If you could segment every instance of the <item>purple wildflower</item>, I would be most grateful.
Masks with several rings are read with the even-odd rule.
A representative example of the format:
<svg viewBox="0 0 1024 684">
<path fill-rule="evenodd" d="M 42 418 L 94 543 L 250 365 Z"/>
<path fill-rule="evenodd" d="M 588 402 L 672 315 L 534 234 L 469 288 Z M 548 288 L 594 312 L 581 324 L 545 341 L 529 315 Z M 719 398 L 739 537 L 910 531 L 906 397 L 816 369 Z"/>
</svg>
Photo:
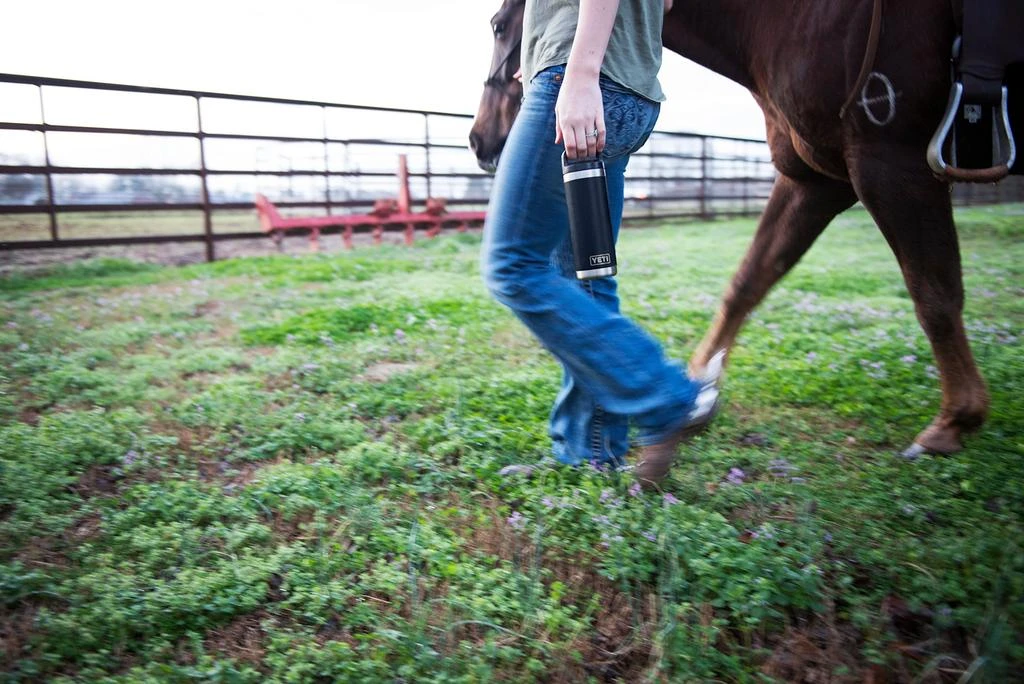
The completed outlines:
<svg viewBox="0 0 1024 684">
<path fill-rule="evenodd" d="M 641 533 L 644 538 L 651 542 L 656 542 L 657 538 L 656 535 L 648 531 Z"/>
<path fill-rule="evenodd" d="M 601 503 L 605 503 L 612 498 L 613 494 L 612 490 L 607 488 L 602 491 L 600 495 L 600 499 L 599 499 Z"/>
<path fill-rule="evenodd" d="M 403 330 L 399 328 L 395 330 L 394 335 L 395 339 L 400 343 L 404 342 L 406 338 L 406 335 Z"/>
<path fill-rule="evenodd" d="M 545 495 L 541 502 L 544 507 L 548 509 L 554 508 L 555 504 L 553 500 L 549 497 Z"/>
<path fill-rule="evenodd" d="M 675 505 L 681 502 L 672 494 L 666 491 L 663 496 L 663 500 L 665 504 L 670 505 Z"/>
<path fill-rule="evenodd" d="M 515 511 L 508 517 L 507 522 L 511 528 L 520 530 L 525 528 L 526 523 L 526 519 L 519 511 Z"/>
<path fill-rule="evenodd" d="M 642 489 L 639 482 L 634 482 L 630 487 L 628 491 L 629 494 L 634 497 L 639 497 L 642 491 Z"/>
<path fill-rule="evenodd" d="M 134 450 L 130 450 L 124 454 L 122 461 L 123 465 L 128 466 L 132 465 L 139 457 L 139 453 Z"/>
<path fill-rule="evenodd" d="M 729 483 L 737 485 L 743 484 L 746 476 L 744 470 L 733 466 L 730 470 L 726 478 Z"/>
<path fill-rule="evenodd" d="M 915 363 L 917 359 L 916 355 L 911 354 L 901 357 L 901 362 L 909 365 Z"/>
</svg>

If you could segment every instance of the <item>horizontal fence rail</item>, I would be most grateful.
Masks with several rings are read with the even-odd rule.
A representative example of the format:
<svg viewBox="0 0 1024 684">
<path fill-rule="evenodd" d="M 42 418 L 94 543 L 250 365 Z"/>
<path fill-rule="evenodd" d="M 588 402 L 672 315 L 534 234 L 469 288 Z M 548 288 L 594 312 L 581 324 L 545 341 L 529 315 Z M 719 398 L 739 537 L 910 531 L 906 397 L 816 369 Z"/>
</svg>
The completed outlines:
<svg viewBox="0 0 1024 684">
<path fill-rule="evenodd" d="M 462 114 L 0 74 L 0 250 L 203 241 L 208 261 L 214 259 L 217 241 L 262 237 L 252 201 L 258 192 L 266 196 L 287 215 L 365 214 L 377 200 L 396 197 L 398 155 L 406 155 L 413 205 L 435 196 L 460 209 L 485 209 L 493 177 L 479 170 L 466 144 L 472 116 Z M 765 141 L 656 131 L 631 162 L 625 185 L 626 218 L 701 217 L 756 214 L 762 210 L 776 176 Z M 1024 200 L 1020 183 L 1006 189 L 958 190 L 964 202 L 977 203 Z"/>
</svg>

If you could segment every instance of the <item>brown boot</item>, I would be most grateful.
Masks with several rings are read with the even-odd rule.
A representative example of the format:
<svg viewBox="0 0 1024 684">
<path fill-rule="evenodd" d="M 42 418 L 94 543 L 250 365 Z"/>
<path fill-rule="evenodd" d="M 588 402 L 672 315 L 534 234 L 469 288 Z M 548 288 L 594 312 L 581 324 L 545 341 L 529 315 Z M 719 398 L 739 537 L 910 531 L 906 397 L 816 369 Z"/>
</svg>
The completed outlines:
<svg viewBox="0 0 1024 684">
<path fill-rule="evenodd" d="M 671 467 L 674 462 L 680 445 L 707 429 L 719 409 L 720 399 L 718 384 L 721 374 L 724 356 L 724 351 L 719 351 L 708 363 L 707 369 L 701 379 L 702 385 L 686 422 L 674 432 L 659 442 L 645 446 L 641 450 L 634 472 L 637 480 L 646 489 L 656 489 L 667 476 Z"/>
</svg>

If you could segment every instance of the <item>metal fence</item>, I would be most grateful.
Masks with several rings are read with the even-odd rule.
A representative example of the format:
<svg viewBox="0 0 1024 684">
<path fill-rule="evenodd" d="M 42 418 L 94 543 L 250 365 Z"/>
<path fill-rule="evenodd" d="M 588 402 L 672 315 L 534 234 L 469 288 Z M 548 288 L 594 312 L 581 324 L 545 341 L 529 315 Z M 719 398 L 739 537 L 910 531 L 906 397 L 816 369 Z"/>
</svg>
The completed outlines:
<svg viewBox="0 0 1024 684">
<path fill-rule="evenodd" d="M 397 195 L 397 155 L 407 156 L 413 205 L 432 197 L 444 197 L 451 206 L 483 209 L 492 178 L 478 169 L 466 143 L 472 116 L 457 113 L 400 109 L 0 74 L 0 250 L 203 241 L 207 259 L 213 260 L 217 241 L 262 237 L 252 205 L 255 193 L 264 194 L 286 214 L 318 215 L 366 212 L 376 200 Z M 657 131 L 631 162 L 626 185 L 626 218 L 701 217 L 759 213 L 776 177 L 764 141 Z M 1024 196 L 1019 184 L 1015 196 L 990 198 L 986 201 L 1020 201 Z"/>
<path fill-rule="evenodd" d="M 492 177 L 478 169 L 466 143 L 472 116 L 447 112 L 409 110 L 0 74 L 0 222 L 0 250 L 189 241 L 205 241 L 207 259 L 213 259 L 216 241 L 260 236 L 251 203 L 257 191 L 269 197 L 285 214 L 363 213 L 378 199 L 395 196 L 397 155 L 407 155 L 413 201 L 437 196 L 464 208 L 484 208 Z M 758 212 L 769 192 L 774 175 L 764 142 L 658 131 L 633 161 L 627 180 L 627 216 L 705 216 Z"/>
</svg>

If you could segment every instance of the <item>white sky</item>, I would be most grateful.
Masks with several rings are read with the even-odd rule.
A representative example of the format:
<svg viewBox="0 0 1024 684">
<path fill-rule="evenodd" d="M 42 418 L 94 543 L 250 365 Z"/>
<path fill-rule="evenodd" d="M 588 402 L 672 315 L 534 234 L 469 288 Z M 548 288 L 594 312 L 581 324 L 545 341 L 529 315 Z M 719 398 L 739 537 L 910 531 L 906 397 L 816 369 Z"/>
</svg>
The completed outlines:
<svg viewBox="0 0 1024 684">
<path fill-rule="evenodd" d="M 130 0 L 0 0 L 0 72 L 131 84 L 359 104 L 475 113 L 493 47 L 488 22 L 501 0 L 177 0 L 170 2 Z M 742 88 L 668 52 L 660 78 L 669 99 L 663 107 L 658 129 L 758 138 L 764 138 L 764 122 L 750 95 Z"/>
</svg>

